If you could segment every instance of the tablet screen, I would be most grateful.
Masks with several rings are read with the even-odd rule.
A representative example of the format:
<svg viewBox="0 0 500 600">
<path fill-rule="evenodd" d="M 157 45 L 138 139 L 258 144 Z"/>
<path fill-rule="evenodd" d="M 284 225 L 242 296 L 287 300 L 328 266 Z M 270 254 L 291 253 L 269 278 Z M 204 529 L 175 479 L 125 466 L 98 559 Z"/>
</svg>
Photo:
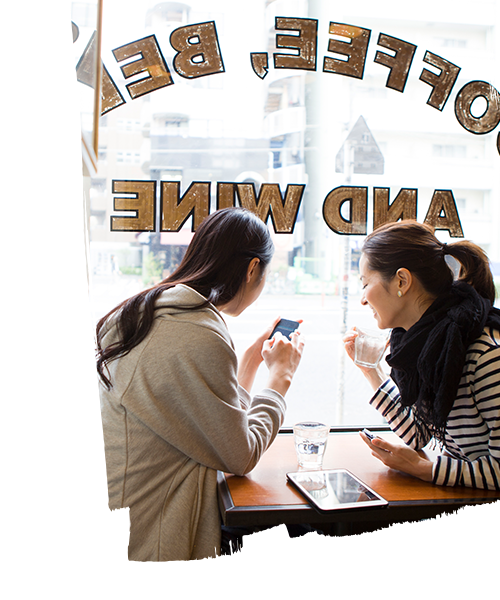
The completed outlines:
<svg viewBox="0 0 500 600">
<path fill-rule="evenodd" d="M 388 506 L 388 502 L 358 479 L 349 471 L 342 469 L 334 470 L 302 471 L 287 474 L 288 480 L 295 485 L 308 501 L 321 511 L 327 511 L 350 508 L 367 508 Z"/>
</svg>

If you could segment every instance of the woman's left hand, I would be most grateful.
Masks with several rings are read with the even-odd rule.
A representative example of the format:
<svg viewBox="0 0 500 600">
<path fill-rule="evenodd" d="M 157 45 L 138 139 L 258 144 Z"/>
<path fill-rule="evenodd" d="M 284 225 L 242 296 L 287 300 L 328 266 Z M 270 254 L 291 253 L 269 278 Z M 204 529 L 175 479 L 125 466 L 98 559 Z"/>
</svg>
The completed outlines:
<svg viewBox="0 0 500 600">
<path fill-rule="evenodd" d="M 398 444 L 394 444 L 380 437 L 375 437 L 371 442 L 365 434 L 361 432 L 360 434 L 365 443 L 370 447 L 373 455 L 384 463 L 387 467 L 399 470 L 428 482 L 431 482 L 433 478 L 433 462 L 406 445 Z"/>
</svg>

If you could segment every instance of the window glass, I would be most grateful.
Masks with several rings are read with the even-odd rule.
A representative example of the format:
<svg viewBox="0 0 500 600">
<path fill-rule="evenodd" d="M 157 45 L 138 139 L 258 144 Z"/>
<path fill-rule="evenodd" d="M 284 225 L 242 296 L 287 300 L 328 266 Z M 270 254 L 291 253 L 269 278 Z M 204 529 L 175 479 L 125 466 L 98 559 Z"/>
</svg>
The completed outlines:
<svg viewBox="0 0 500 600">
<path fill-rule="evenodd" d="M 362 306 L 358 264 L 363 240 L 380 218 L 396 215 L 397 207 L 435 225 L 442 241 L 453 241 L 458 235 L 475 241 L 489 253 L 495 275 L 500 272 L 499 209 L 499 79 L 500 17 L 494 1 L 477 0 L 472 16 L 469 2 L 438 4 L 381 3 L 290 0 L 239 2 L 194 0 L 190 3 L 104 0 L 102 55 L 106 79 L 100 125 L 98 170 L 91 182 L 89 219 L 92 305 L 96 320 L 122 300 L 161 279 L 177 267 L 192 236 L 193 218 L 189 217 L 178 232 L 160 231 L 159 182 L 177 184 L 182 199 L 194 182 L 209 182 L 210 211 L 218 209 L 218 183 L 236 184 L 255 203 L 272 184 L 278 184 L 282 203 L 292 205 L 292 189 L 302 194 L 296 216 L 287 220 L 290 232 L 275 232 L 277 203 L 268 221 L 277 248 L 265 289 L 258 301 L 238 318 L 226 320 L 239 353 L 277 316 L 305 320 L 300 327 L 307 341 L 303 359 L 288 396 L 287 426 L 304 419 L 322 420 L 332 426 L 383 425 L 383 419 L 367 404 L 372 391 L 343 351 L 341 335 L 352 326 L 376 327 L 370 309 Z M 143 223 L 134 230 L 112 226 L 117 217 L 137 218 L 136 212 L 116 209 L 116 200 L 138 192 L 139 188 L 115 187 L 116 182 L 144 182 L 139 192 L 151 191 L 146 182 L 158 182 L 152 196 L 157 208 L 153 227 Z M 88 33 L 86 2 L 77 2 L 72 19 L 82 20 L 81 31 Z M 178 50 L 181 42 L 193 50 L 191 62 Z M 266 373 L 263 365 L 254 389 L 266 384 Z"/>
</svg>

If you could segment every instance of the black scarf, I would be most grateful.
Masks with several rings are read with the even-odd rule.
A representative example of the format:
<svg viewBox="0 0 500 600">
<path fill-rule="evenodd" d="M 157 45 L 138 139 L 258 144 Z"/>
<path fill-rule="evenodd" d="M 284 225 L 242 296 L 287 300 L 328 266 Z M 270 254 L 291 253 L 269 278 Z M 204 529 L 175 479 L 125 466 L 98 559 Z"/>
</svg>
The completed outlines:
<svg viewBox="0 0 500 600">
<path fill-rule="evenodd" d="M 447 418 L 455 399 L 469 345 L 480 336 L 486 325 L 500 330 L 500 310 L 492 307 L 490 301 L 480 296 L 470 284 L 455 282 L 449 292 L 435 300 L 420 319 L 407 331 L 401 328 L 394 329 L 391 334 L 391 352 L 387 357 L 387 363 L 392 367 L 391 376 L 397 385 L 401 395 L 401 404 L 405 407 L 412 406 L 415 413 L 417 429 L 421 441 L 424 429 L 429 429 L 436 438 L 443 441 Z"/>
</svg>

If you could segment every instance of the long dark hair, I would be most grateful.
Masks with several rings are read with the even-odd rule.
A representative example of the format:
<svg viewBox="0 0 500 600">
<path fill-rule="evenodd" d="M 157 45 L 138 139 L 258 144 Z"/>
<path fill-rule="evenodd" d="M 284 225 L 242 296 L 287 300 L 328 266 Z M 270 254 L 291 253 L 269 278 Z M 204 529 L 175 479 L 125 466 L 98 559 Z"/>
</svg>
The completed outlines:
<svg viewBox="0 0 500 600">
<path fill-rule="evenodd" d="M 436 298 L 450 289 L 453 282 L 453 275 L 445 259 L 448 254 L 460 262 L 459 280 L 469 284 L 483 297 L 487 299 L 493 304 L 495 300 L 495 288 L 489 262 L 485 253 L 479 246 L 468 240 L 463 240 L 448 244 L 440 242 L 434 234 L 433 228 L 426 224 L 422 224 L 412 220 L 404 220 L 399 222 L 386 223 L 373 231 L 365 240 L 362 251 L 366 258 L 370 269 L 379 272 L 385 281 L 390 281 L 400 268 L 405 268 L 415 275 L 428 293 Z"/>
<path fill-rule="evenodd" d="M 272 258 L 274 251 L 274 246 L 268 229 L 264 222 L 248 209 L 236 207 L 216 211 L 206 218 L 197 229 L 179 266 L 170 276 L 156 285 L 139 293 L 120 304 L 98 321 L 96 329 L 97 361 L 97 371 L 106 388 L 111 389 L 111 382 L 104 372 L 109 362 L 127 354 L 145 338 L 151 329 L 155 315 L 157 298 L 166 290 L 178 284 L 185 284 L 200 293 L 206 300 L 196 306 L 186 306 L 186 310 L 200 309 L 211 303 L 216 306 L 225 304 L 232 300 L 240 290 L 245 279 L 248 267 L 253 258 L 258 258 L 262 275 Z M 105 325 L 112 315 L 116 319 L 120 340 L 106 347 L 102 347 L 102 341 L 107 329 Z"/>
</svg>

